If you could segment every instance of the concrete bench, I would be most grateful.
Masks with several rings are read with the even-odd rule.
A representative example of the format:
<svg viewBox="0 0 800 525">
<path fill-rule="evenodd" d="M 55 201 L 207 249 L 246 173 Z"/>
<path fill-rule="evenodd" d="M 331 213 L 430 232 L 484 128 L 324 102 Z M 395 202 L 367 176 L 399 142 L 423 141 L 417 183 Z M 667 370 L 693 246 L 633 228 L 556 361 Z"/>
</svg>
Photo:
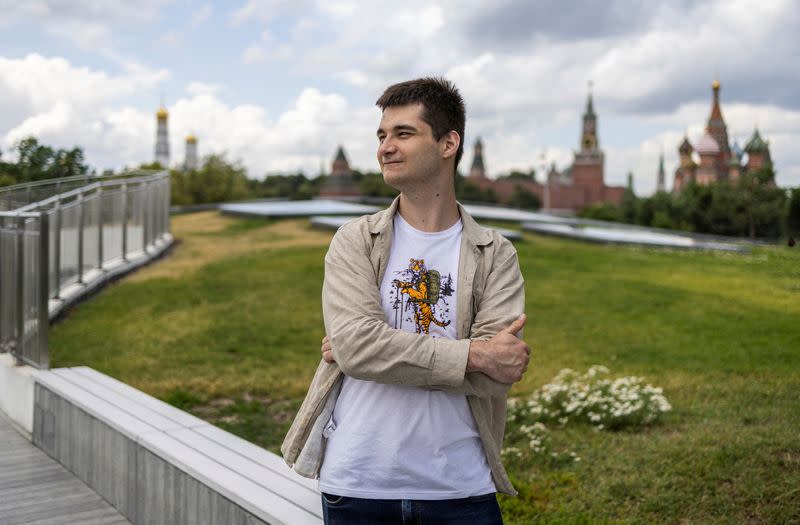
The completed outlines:
<svg viewBox="0 0 800 525">
<path fill-rule="evenodd" d="M 298 476 L 276 455 L 119 381 L 87 367 L 75 367 L 36 372 L 33 442 L 63 464 L 125 515 L 132 523 L 233 525 L 256 524 L 320 524 L 322 520 L 321 504 L 315 481 Z"/>
</svg>

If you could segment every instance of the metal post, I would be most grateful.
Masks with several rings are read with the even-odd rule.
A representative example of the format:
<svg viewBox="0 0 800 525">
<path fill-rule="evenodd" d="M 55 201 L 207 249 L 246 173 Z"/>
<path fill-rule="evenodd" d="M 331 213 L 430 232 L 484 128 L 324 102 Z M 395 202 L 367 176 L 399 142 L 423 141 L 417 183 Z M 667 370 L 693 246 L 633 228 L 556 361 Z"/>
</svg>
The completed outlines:
<svg viewBox="0 0 800 525">
<path fill-rule="evenodd" d="M 123 182 L 121 186 L 122 202 L 122 257 L 123 261 L 127 261 L 127 229 L 128 207 L 128 200 L 127 183 Z"/>
<path fill-rule="evenodd" d="M 40 212 L 39 220 L 40 224 L 39 233 L 40 237 L 39 242 L 39 281 L 38 314 L 37 330 L 38 334 L 38 358 L 36 361 L 40 367 L 45 369 L 49 368 L 48 334 L 49 330 L 49 218 L 47 212 Z"/>
<path fill-rule="evenodd" d="M 78 283 L 83 284 L 83 274 L 84 240 L 84 231 L 85 209 L 83 201 L 83 194 L 82 192 L 77 195 L 77 202 L 79 207 L 78 242 Z"/>
<path fill-rule="evenodd" d="M 103 200 L 102 183 L 97 187 L 96 198 L 98 201 L 98 257 L 97 268 L 102 271 L 104 260 L 104 243 L 103 232 L 104 234 Z"/>
<path fill-rule="evenodd" d="M 21 357 L 24 352 L 25 324 L 24 299 L 24 245 L 25 223 L 25 217 L 19 215 L 17 218 L 17 273 L 16 303 L 17 319 L 17 336 L 15 344 L 15 355 L 17 364 L 23 364 Z"/>
<path fill-rule="evenodd" d="M 149 192 L 150 190 L 148 182 L 142 182 L 143 193 L 142 212 L 143 238 L 143 250 L 146 254 L 148 249 L 149 219 Z"/>
<path fill-rule="evenodd" d="M 171 187 L 171 180 L 168 175 L 166 178 L 165 189 L 165 202 L 163 203 L 164 209 L 164 231 L 161 233 L 164 235 L 170 232 L 170 228 L 171 222 L 170 215 Z"/>
<path fill-rule="evenodd" d="M 60 296 L 61 280 L 61 244 L 62 222 L 62 209 L 60 199 L 57 199 L 55 205 L 54 248 L 54 252 L 52 255 L 54 261 L 55 289 L 53 292 L 53 297 L 58 300 Z"/>
</svg>

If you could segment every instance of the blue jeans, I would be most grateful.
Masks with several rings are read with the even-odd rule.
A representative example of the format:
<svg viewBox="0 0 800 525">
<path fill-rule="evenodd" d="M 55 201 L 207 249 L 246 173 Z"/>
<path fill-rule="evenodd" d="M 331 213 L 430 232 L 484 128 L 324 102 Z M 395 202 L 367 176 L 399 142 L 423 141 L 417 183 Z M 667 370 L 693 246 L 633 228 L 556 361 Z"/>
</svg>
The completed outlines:
<svg viewBox="0 0 800 525">
<path fill-rule="evenodd" d="M 325 525 L 372 525 L 376 524 L 397 525 L 446 525 L 450 524 L 487 525 L 503 525 L 502 516 L 494 493 L 460 499 L 442 500 L 389 500 L 356 498 L 322 493 L 323 516 Z"/>
</svg>

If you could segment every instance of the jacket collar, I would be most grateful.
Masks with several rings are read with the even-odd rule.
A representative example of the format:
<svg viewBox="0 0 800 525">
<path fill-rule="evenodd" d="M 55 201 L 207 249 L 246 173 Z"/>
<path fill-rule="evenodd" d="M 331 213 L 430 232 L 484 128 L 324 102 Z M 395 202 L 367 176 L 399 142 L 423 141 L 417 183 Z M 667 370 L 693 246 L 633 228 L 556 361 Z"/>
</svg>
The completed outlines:
<svg viewBox="0 0 800 525">
<path fill-rule="evenodd" d="M 493 239 L 490 230 L 479 225 L 465 209 L 461 204 L 457 202 L 458 209 L 462 220 L 463 230 L 463 234 L 472 245 L 479 246 L 484 246 L 490 244 Z M 400 198 L 398 195 L 394 200 L 389 207 L 368 217 L 369 231 L 373 234 L 380 234 L 393 225 L 393 219 L 398 207 Z"/>
</svg>

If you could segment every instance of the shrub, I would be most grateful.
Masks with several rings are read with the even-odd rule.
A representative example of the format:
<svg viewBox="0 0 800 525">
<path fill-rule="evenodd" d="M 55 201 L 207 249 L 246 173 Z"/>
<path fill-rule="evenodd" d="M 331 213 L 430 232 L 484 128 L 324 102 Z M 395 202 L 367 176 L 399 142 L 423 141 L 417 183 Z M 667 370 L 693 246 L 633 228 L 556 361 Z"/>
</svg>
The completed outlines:
<svg viewBox="0 0 800 525">
<path fill-rule="evenodd" d="M 509 420 L 526 424 L 554 422 L 563 425 L 570 421 L 587 423 L 598 429 L 614 430 L 651 424 L 672 408 L 661 389 L 645 383 L 642 378 L 632 376 L 613 379 L 607 378 L 609 371 L 606 367 L 594 365 L 584 375 L 570 369 L 562 369 L 552 382 L 544 385 L 526 400 L 514 400 L 510 403 Z"/>
</svg>

